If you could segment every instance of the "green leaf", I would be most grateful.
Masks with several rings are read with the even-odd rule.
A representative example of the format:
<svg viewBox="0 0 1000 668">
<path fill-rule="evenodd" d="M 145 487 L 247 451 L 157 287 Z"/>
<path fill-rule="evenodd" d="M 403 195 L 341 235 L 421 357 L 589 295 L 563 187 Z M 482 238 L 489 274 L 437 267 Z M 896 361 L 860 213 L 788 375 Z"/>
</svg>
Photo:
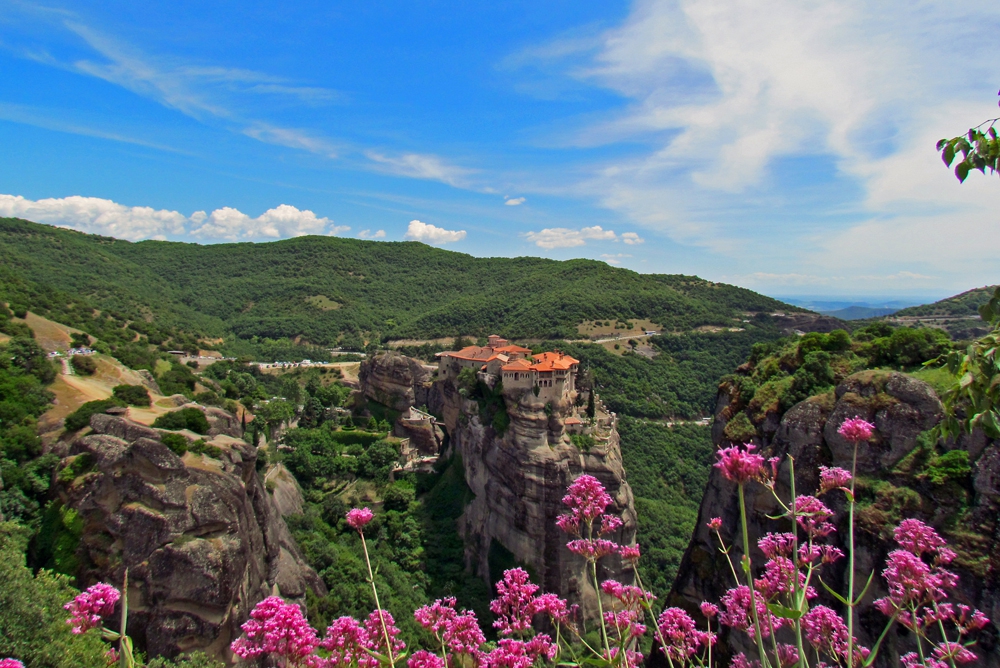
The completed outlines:
<svg viewBox="0 0 1000 668">
<path fill-rule="evenodd" d="M 871 584 L 874 575 L 874 571 L 871 571 L 867 582 L 861 592 L 857 597 L 854 603 L 855 605 L 859 604 L 864 597 L 868 590 Z"/>
<path fill-rule="evenodd" d="M 950 166 L 954 160 L 955 154 L 954 146 L 950 143 L 946 145 L 943 151 L 942 158 L 946 166 Z"/>
<path fill-rule="evenodd" d="M 771 614 L 778 618 L 795 620 L 799 619 L 803 613 L 799 610 L 791 609 L 776 603 L 767 603 L 766 605 Z"/>
<path fill-rule="evenodd" d="M 822 585 L 826 590 L 830 594 L 844 605 L 849 607 L 849 603 L 845 598 L 835 591 L 824 582 L 820 576 L 819 580 Z"/>
<path fill-rule="evenodd" d="M 968 173 L 970 169 L 970 165 L 964 160 L 958 164 L 955 169 L 955 174 L 961 183 L 967 178 Z"/>
</svg>

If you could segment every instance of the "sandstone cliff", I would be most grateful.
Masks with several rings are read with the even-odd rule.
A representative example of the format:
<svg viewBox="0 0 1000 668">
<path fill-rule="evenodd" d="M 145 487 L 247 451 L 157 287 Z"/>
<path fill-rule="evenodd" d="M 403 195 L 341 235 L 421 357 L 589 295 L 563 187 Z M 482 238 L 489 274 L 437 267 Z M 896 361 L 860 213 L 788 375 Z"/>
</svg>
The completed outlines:
<svg viewBox="0 0 1000 668">
<path fill-rule="evenodd" d="M 766 457 L 781 457 L 778 492 L 783 499 L 789 498 L 787 454 L 795 457 L 797 492 L 810 493 L 818 487 L 817 466 L 822 465 L 851 468 L 852 446 L 836 433 L 839 426 L 846 418 L 861 417 L 875 424 L 878 431 L 870 444 L 858 451 L 859 505 L 857 539 L 857 569 L 864 581 L 871 570 L 876 572 L 872 587 L 861 607 L 859 636 L 864 645 L 871 646 L 887 620 L 869 604 L 886 593 L 880 577 L 888 551 L 894 547 L 891 531 L 902 518 L 914 516 L 935 526 L 959 554 L 952 567 L 960 575 L 960 585 L 952 600 L 980 608 L 993 622 L 980 637 L 981 666 L 1000 667 L 997 639 L 1000 608 L 1000 445 L 977 436 L 941 447 L 968 451 L 971 472 L 962 478 L 935 482 L 927 473 L 934 460 L 932 443 L 917 438 L 941 419 L 941 404 L 929 385 L 898 372 L 864 371 L 845 378 L 832 393 L 813 397 L 795 405 L 779 419 L 771 414 L 758 426 L 757 443 Z M 741 548 L 738 533 L 739 509 L 735 486 L 713 469 L 703 500 L 694 534 L 680 567 L 671 597 L 673 603 L 694 610 L 701 600 L 716 601 L 732 584 L 729 569 L 705 523 L 714 516 L 723 518 L 725 538 Z M 748 486 L 747 503 L 752 557 L 757 566 L 765 561 L 755 542 L 766 531 L 785 531 L 788 527 L 767 518 L 780 512 L 770 492 L 754 482 Z M 726 445 L 724 424 L 742 410 L 737 397 L 722 393 L 719 398 L 713 435 L 717 444 Z M 911 637 L 903 630 L 888 637 L 879 664 L 899 665 L 898 656 L 912 649 Z M 846 514 L 842 495 L 835 495 L 837 537 L 847 536 Z M 839 561 L 839 570 L 825 571 L 824 580 L 838 591 L 844 591 L 844 560 Z M 745 635 L 724 632 L 720 648 L 745 649 Z M 824 601 L 836 609 L 834 601 Z"/>
<path fill-rule="evenodd" d="M 580 409 L 574 409 L 575 391 L 556 401 L 547 401 L 530 391 L 503 392 L 502 402 L 495 396 L 489 405 L 460 391 L 452 380 L 433 380 L 422 365 L 392 352 L 366 362 L 361 375 L 363 392 L 370 398 L 400 409 L 417 401 L 441 418 L 448 435 L 448 454 L 461 456 L 466 482 L 476 498 L 466 507 L 458 525 L 466 543 L 467 564 L 480 576 L 490 576 L 490 552 L 494 541 L 513 554 L 516 560 L 536 573 L 543 587 L 582 605 L 588 615 L 596 612 L 595 591 L 584 575 L 583 560 L 564 548 L 568 537 L 557 529 L 554 519 L 565 510 L 561 500 L 570 482 L 585 472 L 600 479 L 616 503 L 609 511 L 621 515 L 625 526 L 612 538 L 627 545 L 634 542 L 636 523 L 632 492 L 625 478 L 614 416 L 601 410 L 595 425 L 588 427 L 595 443 L 586 453 L 571 442 L 564 421 Z M 603 559 L 604 576 L 629 581 L 632 573 L 623 571 L 617 556 Z M 499 434 L 494 419 L 496 410 L 505 410 L 509 422 Z"/>
<path fill-rule="evenodd" d="M 76 511 L 85 524 L 77 553 L 81 561 L 81 579 L 85 586 L 99 580 L 121 582 L 126 567 L 129 572 L 129 634 L 151 655 L 173 656 L 183 651 L 198 650 L 229 659 L 229 643 L 240 635 L 240 627 L 257 601 L 271 594 L 302 600 L 308 590 L 325 593 L 323 582 L 304 561 L 276 507 L 257 474 L 255 449 L 241 440 L 221 435 L 209 442 L 221 451 L 217 458 L 188 452 L 180 458 L 160 441 L 161 432 L 116 416 L 96 415 L 91 420 L 92 433 L 73 442 L 66 465 L 82 472 L 59 489 L 62 502 Z"/>
</svg>

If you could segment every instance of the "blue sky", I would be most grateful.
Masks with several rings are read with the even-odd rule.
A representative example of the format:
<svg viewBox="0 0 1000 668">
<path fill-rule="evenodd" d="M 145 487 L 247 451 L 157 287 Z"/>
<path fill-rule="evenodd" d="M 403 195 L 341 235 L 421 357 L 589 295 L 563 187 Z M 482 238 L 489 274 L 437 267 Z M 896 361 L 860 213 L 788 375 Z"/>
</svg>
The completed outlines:
<svg viewBox="0 0 1000 668">
<path fill-rule="evenodd" d="M 130 239 L 161 238 L 205 243 L 322 234 L 391 240 L 415 239 L 480 256 L 589 257 L 644 272 L 695 274 L 772 294 L 867 298 L 939 297 L 1000 280 L 994 251 L 1000 239 L 1000 179 L 976 174 L 961 186 L 938 159 L 933 143 L 996 115 L 1000 81 L 1000 3 L 982 2 L 832 2 L 799 0 L 586 2 L 132 2 L 27 3 L 0 1 L 0 213 Z"/>
</svg>

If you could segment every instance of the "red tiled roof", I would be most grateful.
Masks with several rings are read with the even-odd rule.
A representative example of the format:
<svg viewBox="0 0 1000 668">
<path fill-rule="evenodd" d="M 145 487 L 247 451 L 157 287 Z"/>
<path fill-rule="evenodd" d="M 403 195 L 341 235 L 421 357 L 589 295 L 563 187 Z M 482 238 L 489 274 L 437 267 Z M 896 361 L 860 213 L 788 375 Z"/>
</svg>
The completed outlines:
<svg viewBox="0 0 1000 668">
<path fill-rule="evenodd" d="M 439 355 L 474 361 L 481 361 L 488 362 L 498 357 L 498 353 L 494 349 L 487 347 L 473 346 L 469 346 L 457 351 L 449 351 L 440 353 Z"/>
<path fill-rule="evenodd" d="M 576 417 L 572 416 L 565 419 L 564 422 L 565 425 L 572 425 L 583 424 L 583 421 Z"/>
<path fill-rule="evenodd" d="M 504 353 L 520 353 L 525 355 L 530 354 L 531 350 L 517 345 L 512 344 L 495 348 L 493 349 L 497 352 Z"/>
<path fill-rule="evenodd" d="M 531 370 L 543 373 L 549 373 L 556 370 L 564 371 L 569 370 L 575 365 L 579 363 L 579 361 L 567 355 L 553 352 L 538 354 L 531 362 L 521 359 L 515 361 L 503 367 L 502 370 L 506 372 L 521 371 L 526 371 Z"/>
</svg>

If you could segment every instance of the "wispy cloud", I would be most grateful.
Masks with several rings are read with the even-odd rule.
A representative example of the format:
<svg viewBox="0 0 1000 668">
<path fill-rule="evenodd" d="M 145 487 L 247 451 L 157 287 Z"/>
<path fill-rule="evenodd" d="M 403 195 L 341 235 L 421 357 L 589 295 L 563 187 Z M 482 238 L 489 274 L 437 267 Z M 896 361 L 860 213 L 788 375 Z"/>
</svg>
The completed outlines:
<svg viewBox="0 0 1000 668">
<path fill-rule="evenodd" d="M 391 155 L 379 151 L 367 150 L 364 155 L 370 160 L 382 171 L 398 176 L 439 181 L 457 187 L 464 187 L 468 185 L 467 178 L 476 171 L 450 164 L 440 156 L 411 153 L 406 153 Z"/>
<path fill-rule="evenodd" d="M 385 230 L 380 229 L 372 233 L 370 229 L 366 229 L 359 232 L 357 236 L 363 239 L 381 239 L 386 237 L 386 233 Z"/>
<path fill-rule="evenodd" d="M 608 264 L 617 265 L 621 264 L 622 259 L 633 257 L 629 254 L 620 253 L 616 254 L 602 254 L 600 257 L 605 260 Z"/>
<path fill-rule="evenodd" d="M 128 206 L 107 199 L 77 196 L 32 200 L 19 196 L 0 194 L 0 217 L 18 217 L 41 223 L 130 240 L 180 238 L 189 235 L 202 241 L 234 241 L 275 239 L 313 234 L 322 235 L 334 235 L 349 231 L 349 226 L 337 226 L 328 217 L 320 217 L 310 210 L 302 210 L 284 203 L 256 217 L 251 217 L 232 207 L 222 207 L 211 212 L 197 211 L 188 217 L 176 211 L 140 206 Z"/>
<path fill-rule="evenodd" d="M 409 240 L 419 241 L 430 244 L 437 245 L 460 241 L 466 237 L 467 233 L 465 230 L 452 231 L 416 220 L 412 220 L 408 225 L 408 229 L 404 237 Z"/>
<path fill-rule="evenodd" d="M 503 203 L 507 206 L 518 206 L 522 204 L 526 201 L 526 197 L 519 197 L 515 198 L 505 197 L 505 202 Z"/>
</svg>

